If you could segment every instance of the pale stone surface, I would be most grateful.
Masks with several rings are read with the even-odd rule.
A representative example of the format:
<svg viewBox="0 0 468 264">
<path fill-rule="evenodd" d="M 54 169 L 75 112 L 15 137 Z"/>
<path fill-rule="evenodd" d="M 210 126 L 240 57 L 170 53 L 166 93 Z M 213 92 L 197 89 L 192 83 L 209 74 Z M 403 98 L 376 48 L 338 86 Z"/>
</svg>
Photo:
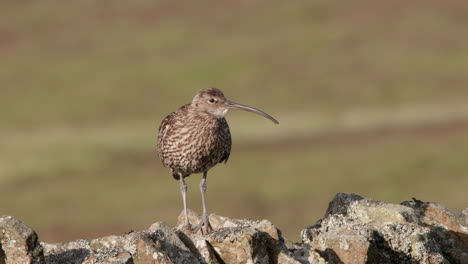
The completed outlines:
<svg viewBox="0 0 468 264">
<path fill-rule="evenodd" d="M 29 227 L 17 219 L 10 216 L 4 216 L 0 218 L 0 263 L 11 264 L 39 264 L 44 263 L 44 258 L 43 249 L 39 242 L 37 234 Z"/>
<path fill-rule="evenodd" d="M 146 238 L 140 238 L 136 243 L 136 248 L 135 252 L 133 256 L 133 260 L 135 264 L 144 264 L 148 263 L 155 264 L 172 264 L 174 263 L 170 258 L 167 253 L 162 250 L 155 245 L 150 239 Z"/>
<path fill-rule="evenodd" d="M 435 203 L 427 203 L 417 200 L 394 204 L 366 199 L 357 195 L 338 193 L 330 203 L 323 219 L 303 230 L 301 243 L 292 243 L 283 237 L 280 230 L 268 220 L 260 220 L 256 221 L 230 218 L 211 214 L 209 218 L 214 231 L 209 234 L 202 234 L 183 227 L 183 217 L 179 216 L 178 228 L 172 228 L 161 222 L 154 223 L 148 230 L 131 232 L 121 236 L 110 236 L 88 240 L 79 240 L 56 244 L 40 243 L 34 231 L 13 217 L 0 217 L 0 264 L 35 263 L 57 264 L 61 263 L 110 264 L 157 264 L 238 263 L 331 264 L 340 263 L 361 264 L 378 263 L 387 264 L 394 263 L 463 264 L 468 263 L 468 236 L 467 229 L 468 208 L 461 212 L 456 212 Z M 189 210 L 189 218 L 193 226 L 198 224 L 200 217 L 197 213 Z"/>
<path fill-rule="evenodd" d="M 404 202 L 400 205 L 381 202 L 363 198 L 359 196 L 340 193 L 336 195 L 327 210 L 326 217 L 313 226 L 309 227 L 302 232 L 303 243 L 319 251 L 321 256 L 332 263 L 468 263 L 467 250 L 464 240 L 468 237 L 463 225 L 466 219 L 466 215 L 454 212 L 440 205 L 431 203 L 415 202 Z"/>
<path fill-rule="evenodd" d="M 441 205 L 431 202 L 424 202 L 416 200 L 401 203 L 404 205 L 413 208 L 422 223 L 430 228 L 432 237 L 440 247 L 446 258 L 452 263 L 468 263 L 468 208 L 462 211 L 461 213 L 453 211 Z"/>
<path fill-rule="evenodd" d="M 76 264 L 81 263 L 90 255 L 91 251 L 90 245 L 89 241 L 85 240 L 77 240 L 69 242 L 53 244 L 46 243 L 42 243 L 44 248 L 44 252 L 46 263 L 51 264 L 56 264 L 65 263 Z"/>
</svg>

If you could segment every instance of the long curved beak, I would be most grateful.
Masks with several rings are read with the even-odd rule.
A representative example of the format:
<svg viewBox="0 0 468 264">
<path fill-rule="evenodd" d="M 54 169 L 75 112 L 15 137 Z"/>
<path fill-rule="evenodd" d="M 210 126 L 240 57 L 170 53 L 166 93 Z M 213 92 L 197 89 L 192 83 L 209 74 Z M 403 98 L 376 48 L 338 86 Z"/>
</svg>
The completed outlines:
<svg viewBox="0 0 468 264">
<path fill-rule="evenodd" d="M 260 115 L 264 117 L 269 119 L 276 124 L 280 124 L 279 123 L 276 119 L 264 112 L 259 110 L 252 107 L 247 106 L 239 104 L 226 100 L 225 102 L 225 106 L 230 109 L 243 110 L 255 113 Z"/>
</svg>

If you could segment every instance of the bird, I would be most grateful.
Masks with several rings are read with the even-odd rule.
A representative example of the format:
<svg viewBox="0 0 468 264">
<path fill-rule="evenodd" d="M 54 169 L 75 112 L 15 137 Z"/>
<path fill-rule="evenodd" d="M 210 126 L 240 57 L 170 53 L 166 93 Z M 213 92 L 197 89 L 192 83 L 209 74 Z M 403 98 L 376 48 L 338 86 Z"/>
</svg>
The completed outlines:
<svg viewBox="0 0 468 264">
<path fill-rule="evenodd" d="M 183 203 L 184 221 L 183 226 L 195 232 L 201 229 L 201 232 L 206 234 L 213 231 L 210 224 L 206 204 L 207 174 L 210 169 L 219 163 L 226 163 L 230 157 L 232 143 L 230 129 L 225 117 L 229 110 L 243 110 L 255 113 L 269 119 L 276 124 L 280 124 L 275 118 L 255 108 L 243 105 L 227 100 L 222 91 L 217 88 L 206 88 L 197 92 L 190 104 L 183 105 L 176 111 L 171 113 L 162 121 L 158 131 L 157 150 L 163 165 L 171 170 L 172 175 L 175 179 L 180 181 L 180 187 Z M 202 197 L 202 203 L 203 213 L 199 224 L 192 228 L 188 218 L 188 212 L 186 194 L 188 188 L 184 178 L 196 173 L 204 173 L 199 186 Z"/>
</svg>

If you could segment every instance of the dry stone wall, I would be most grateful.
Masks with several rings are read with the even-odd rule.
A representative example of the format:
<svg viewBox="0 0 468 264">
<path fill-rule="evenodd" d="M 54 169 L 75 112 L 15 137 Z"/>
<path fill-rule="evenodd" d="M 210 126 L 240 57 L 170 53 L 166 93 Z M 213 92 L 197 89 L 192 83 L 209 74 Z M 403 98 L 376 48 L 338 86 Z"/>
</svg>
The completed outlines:
<svg viewBox="0 0 468 264">
<path fill-rule="evenodd" d="M 395 204 L 367 199 L 354 194 L 339 193 L 331 201 L 323 219 L 303 230 L 301 234 L 302 239 L 301 243 L 294 243 L 283 237 L 280 230 L 268 220 L 255 221 L 229 218 L 212 214 L 209 219 L 215 231 L 209 234 L 194 233 L 182 228 L 180 215 L 178 227 L 172 228 L 161 222 L 155 223 L 146 230 L 88 240 L 79 240 L 55 244 L 40 242 L 36 232 L 20 221 L 10 216 L 0 217 L 0 264 L 61 264 L 65 263 L 108 264 L 121 264 L 220 263 L 274 263 L 297 264 L 313 263 L 322 264 L 348 263 L 353 264 L 391 263 L 468 264 L 468 208 L 461 212 L 456 212 L 438 204 L 416 200 Z M 189 216 L 193 225 L 200 221 L 200 216 L 191 210 Z"/>
</svg>

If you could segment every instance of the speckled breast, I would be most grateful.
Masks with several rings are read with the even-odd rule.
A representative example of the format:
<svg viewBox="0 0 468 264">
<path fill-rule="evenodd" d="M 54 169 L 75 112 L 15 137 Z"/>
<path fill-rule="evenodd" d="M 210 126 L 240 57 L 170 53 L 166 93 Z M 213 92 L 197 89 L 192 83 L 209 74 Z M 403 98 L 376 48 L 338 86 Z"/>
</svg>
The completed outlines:
<svg viewBox="0 0 468 264">
<path fill-rule="evenodd" d="M 220 162 L 227 161 L 231 148 L 231 138 L 228 125 L 224 118 L 219 119 L 199 115 L 188 118 L 175 118 L 171 124 L 167 124 L 166 130 L 160 131 L 160 138 L 158 146 L 159 155 L 165 167 L 171 168 L 174 178 L 179 179 L 179 173 L 186 177 L 193 173 L 200 173 L 208 170 Z"/>
</svg>

